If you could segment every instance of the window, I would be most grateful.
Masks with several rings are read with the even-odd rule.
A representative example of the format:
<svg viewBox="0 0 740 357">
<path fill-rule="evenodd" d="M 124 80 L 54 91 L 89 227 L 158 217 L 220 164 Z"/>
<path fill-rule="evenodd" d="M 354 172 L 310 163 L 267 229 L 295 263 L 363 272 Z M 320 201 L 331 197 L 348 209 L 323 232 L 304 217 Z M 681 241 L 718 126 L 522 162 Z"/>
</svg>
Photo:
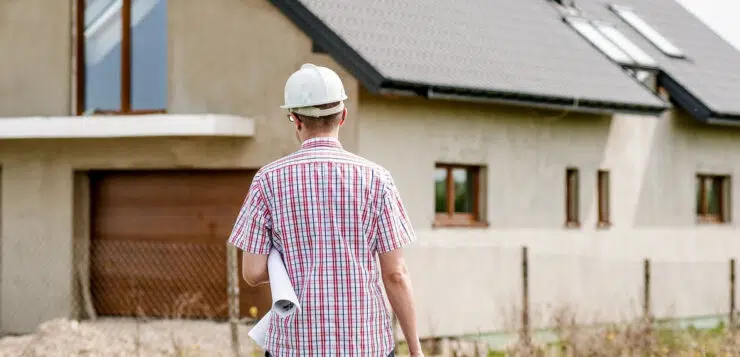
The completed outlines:
<svg viewBox="0 0 740 357">
<path fill-rule="evenodd" d="M 76 104 L 77 114 L 94 112 L 99 113 L 115 113 L 120 114 L 131 113 L 164 112 L 167 102 L 167 0 L 77 0 L 76 5 L 77 93 Z"/>
<path fill-rule="evenodd" d="M 579 191 L 579 173 L 578 169 L 572 168 L 568 168 L 566 171 L 565 185 L 566 197 L 566 227 L 580 227 L 579 212 L 579 200 L 580 196 Z"/>
<path fill-rule="evenodd" d="M 630 65 L 634 63 L 630 57 L 616 45 L 609 40 L 602 34 L 587 20 L 574 17 L 569 17 L 565 19 L 577 32 L 611 59 L 617 63 Z"/>
<path fill-rule="evenodd" d="M 657 66 L 657 62 L 636 45 L 620 32 L 617 28 L 610 24 L 572 16 L 565 18 L 565 21 L 571 25 L 578 33 L 613 61 L 625 66 L 632 66 L 653 68 Z"/>
<path fill-rule="evenodd" d="M 598 206 L 598 227 L 606 227 L 610 226 L 610 192 L 609 171 L 605 170 L 599 170 L 597 173 L 597 184 Z"/>
<path fill-rule="evenodd" d="M 657 67 L 657 62 L 625 36 L 615 27 L 611 25 L 603 23 L 595 23 L 595 25 L 601 33 L 615 44 L 633 59 L 636 64 L 647 67 Z"/>
<path fill-rule="evenodd" d="M 706 175 L 700 174 L 696 176 L 697 196 L 697 201 L 696 205 L 697 221 L 701 223 L 726 223 L 730 221 L 730 177 L 721 175 Z"/>
<path fill-rule="evenodd" d="M 611 5 L 608 7 L 625 22 L 633 28 L 660 50 L 665 54 L 669 56 L 680 58 L 685 57 L 682 51 L 663 36 L 656 30 L 634 12 L 631 8 L 615 5 Z"/>
<path fill-rule="evenodd" d="M 435 225 L 444 226 L 461 226 L 484 225 L 480 207 L 480 178 L 481 168 L 476 166 L 437 164 L 435 170 Z"/>
</svg>

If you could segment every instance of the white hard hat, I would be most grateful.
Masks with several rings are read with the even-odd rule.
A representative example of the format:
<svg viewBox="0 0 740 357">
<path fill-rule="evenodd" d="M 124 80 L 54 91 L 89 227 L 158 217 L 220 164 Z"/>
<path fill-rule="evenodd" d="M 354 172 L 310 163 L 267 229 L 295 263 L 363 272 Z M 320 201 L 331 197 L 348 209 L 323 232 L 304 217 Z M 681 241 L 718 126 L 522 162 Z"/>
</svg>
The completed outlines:
<svg viewBox="0 0 740 357">
<path fill-rule="evenodd" d="M 328 68 L 314 65 L 309 63 L 302 65 L 300 69 L 292 74 L 285 83 L 284 96 L 285 101 L 281 108 L 290 110 L 292 112 L 303 115 L 313 117 L 320 117 L 335 114 L 341 112 L 344 108 L 343 101 L 347 99 L 343 84 L 339 76 L 332 70 Z M 337 106 L 331 108 L 323 109 L 316 108 L 314 107 L 335 102 L 340 102 Z"/>
</svg>

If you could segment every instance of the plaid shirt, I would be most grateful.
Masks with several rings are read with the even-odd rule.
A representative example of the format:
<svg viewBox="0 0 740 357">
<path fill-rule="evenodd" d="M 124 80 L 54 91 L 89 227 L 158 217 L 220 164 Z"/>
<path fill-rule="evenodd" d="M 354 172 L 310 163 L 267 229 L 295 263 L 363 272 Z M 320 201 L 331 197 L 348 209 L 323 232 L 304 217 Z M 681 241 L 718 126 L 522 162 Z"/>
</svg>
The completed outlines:
<svg viewBox="0 0 740 357">
<path fill-rule="evenodd" d="M 386 356 L 393 350 L 394 342 L 390 316 L 385 304 L 380 283 L 380 271 L 376 260 L 377 254 L 397 249 L 414 240 L 414 233 L 389 170 L 344 150 L 338 140 L 331 138 L 314 138 L 304 142 L 300 150 L 263 167 L 255 176 L 229 239 L 230 243 L 247 252 L 266 255 L 274 247 L 283 254 L 287 270 L 303 310 L 285 319 L 273 313 L 267 336 L 266 349 L 274 356 Z"/>
</svg>

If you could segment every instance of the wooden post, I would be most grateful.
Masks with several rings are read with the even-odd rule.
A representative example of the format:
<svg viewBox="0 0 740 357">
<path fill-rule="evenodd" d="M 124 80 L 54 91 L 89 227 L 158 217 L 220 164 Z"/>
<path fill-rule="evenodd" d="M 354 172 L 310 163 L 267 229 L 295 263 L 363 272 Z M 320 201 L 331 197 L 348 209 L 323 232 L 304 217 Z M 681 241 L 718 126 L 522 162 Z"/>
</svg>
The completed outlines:
<svg viewBox="0 0 740 357">
<path fill-rule="evenodd" d="M 528 346 L 531 343 L 530 328 L 529 299 L 529 282 L 528 277 L 529 273 L 528 254 L 528 248 L 524 245 L 522 248 L 521 266 L 522 272 L 522 300 L 521 323 L 521 328 L 520 337 L 523 344 Z"/>
<path fill-rule="evenodd" d="M 239 283 L 238 260 L 238 253 L 236 247 L 227 243 L 227 260 L 228 290 L 229 316 L 230 316 L 229 320 L 231 336 L 231 340 L 233 357 L 239 357 L 240 353 L 240 350 L 238 334 L 238 326 L 240 314 L 239 309 Z"/>
<path fill-rule="evenodd" d="M 132 108 L 131 101 L 132 71 L 131 72 L 132 60 L 132 38 L 131 34 L 132 18 L 132 0 L 123 0 L 121 11 L 121 24 L 122 22 L 120 47 L 121 55 L 120 94 L 120 111 L 124 113 L 130 112 Z"/>
<path fill-rule="evenodd" d="M 729 320 L 729 324 L 730 328 L 734 328 L 736 323 L 735 318 L 736 320 L 736 261 L 733 257 L 730 261 L 730 282 L 729 286 L 730 292 L 730 299 Z"/>
<path fill-rule="evenodd" d="M 643 263 L 644 276 L 643 293 L 643 316 L 646 320 L 650 320 L 651 316 L 650 295 L 651 270 L 650 264 L 650 260 L 646 258 Z"/>
</svg>

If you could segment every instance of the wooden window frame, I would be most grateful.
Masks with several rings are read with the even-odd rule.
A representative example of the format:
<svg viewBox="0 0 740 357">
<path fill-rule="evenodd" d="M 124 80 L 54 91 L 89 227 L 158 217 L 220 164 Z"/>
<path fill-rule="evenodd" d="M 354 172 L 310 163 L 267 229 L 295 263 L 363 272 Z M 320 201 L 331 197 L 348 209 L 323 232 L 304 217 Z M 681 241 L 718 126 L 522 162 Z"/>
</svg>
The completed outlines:
<svg viewBox="0 0 740 357">
<path fill-rule="evenodd" d="M 729 205 L 731 199 L 730 192 L 731 177 L 728 175 L 706 174 L 696 174 L 697 191 L 701 201 L 696 209 L 696 215 L 697 223 L 702 224 L 724 224 L 730 222 L 730 214 L 731 208 Z M 720 210 L 719 214 L 709 214 L 709 202 L 710 198 L 706 192 L 706 187 L 705 182 L 708 180 L 719 180 L 719 184 L 718 201 Z"/>
<path fill-rule="evenodd" d="M 446 169 L 446 191 L 447 213 L 439 213 L 435 211 L 435 219 L 433 227 L 487 227 L 488 223 L 483 220 L 480 204 L 481 194 L 481 167 L 472 165 L 451 164 L 437 163 L 435 169 Z M 454 206 L 455 202 L 453 169 L 464 169 L 469 172 L 472 180 L 473 191 L 472 198 L 472 213 L 460 213 L 454 212 Z"/>
<path fill-rule="evenodd" d="M 120 96 L 120 110 L 108 110 L 94 109 L 93 114 L 112 115 L 133 115 L 166 113 L 166 109 L 155 109 L 133 110 L 131 101 L 132 81 L 132 36 L 131 32 L 132 0 L 122 0 L 121 15 L 121 43 Z M 85 96 L 86 90 L 85 31 L 85 13 L 86 7 L 85 0 L 75 0 L 75 55 L 76 77 L 75 110 L 78 115 L 83 115 L 86 110 Z"/>
<path fill-rule="evenodd" d="M 611 226 L 611 222 L 610 215 L 611 211 L 610 182 L 610 174 L 609 170 L 597 170 L 597 190 L 598 208 L 597 206 L 598 214 L 597 228 L 607 228 Z"/>
<path fill-rule="evenodd" d="M 574 167 L 567 167 L 565 171 L 565 228 L 580 228 L 580 183 L 579 170 Z M 571 187 L 571 177 L 573 174 L 575 178 L 574 187 Z"/>
</svg>

